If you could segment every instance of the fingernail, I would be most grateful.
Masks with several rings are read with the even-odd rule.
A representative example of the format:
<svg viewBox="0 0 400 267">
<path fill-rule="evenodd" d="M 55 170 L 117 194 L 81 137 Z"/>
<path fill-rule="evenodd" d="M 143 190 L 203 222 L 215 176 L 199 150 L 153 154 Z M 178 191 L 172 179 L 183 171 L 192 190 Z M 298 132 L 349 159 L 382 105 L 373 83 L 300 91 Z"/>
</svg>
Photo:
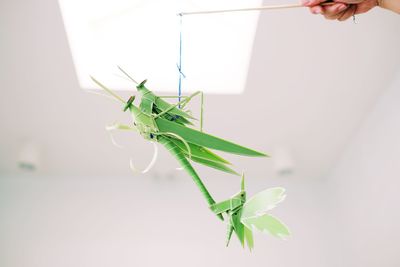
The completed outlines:
<svg viewBox="0 0 400 267">
<path fill-rule="evenodd" d="M 314 14 L 322 14 L 322 8 L 318 6 L 314 8 L 313 11 Z"/>
<path fill-rule="evenodd" d="M 337 9 L 339 12 L 343 11 L 348 7 L 345 5 L 339 5 L 337 8 Z"/>
</svg>

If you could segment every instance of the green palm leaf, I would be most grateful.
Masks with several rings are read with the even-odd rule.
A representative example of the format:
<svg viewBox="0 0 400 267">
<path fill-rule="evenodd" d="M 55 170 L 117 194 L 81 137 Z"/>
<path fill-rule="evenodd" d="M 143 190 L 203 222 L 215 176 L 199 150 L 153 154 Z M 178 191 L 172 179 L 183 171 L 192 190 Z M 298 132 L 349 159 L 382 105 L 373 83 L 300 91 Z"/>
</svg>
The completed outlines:
<svg viewBox="0 0 400 267">
<path fill-rule="evenodd" d="M 259 157 L 266 156 L 266 154 L 244 147 L 223 139 L 189 128 L 167 120 L 162 118 L 157 118 L 155 121 L 158 127 L 161 132 L 171 132 L 178 135 L 187 141 L 187 142 L 213 149 L 241 155 Z"/>
</svg>

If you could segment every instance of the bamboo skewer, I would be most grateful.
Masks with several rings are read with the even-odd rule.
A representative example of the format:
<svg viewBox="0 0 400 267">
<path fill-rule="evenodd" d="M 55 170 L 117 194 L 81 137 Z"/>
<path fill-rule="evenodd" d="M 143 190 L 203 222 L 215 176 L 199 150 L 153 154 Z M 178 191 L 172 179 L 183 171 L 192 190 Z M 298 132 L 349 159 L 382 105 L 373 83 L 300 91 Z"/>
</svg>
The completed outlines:
<svg viewBox="0 0 400 267">
<path fill-rule="evenodd" d="M 257 7 L 242 8 L 234 9 L 229 9 L 213 10 L 195 11 L 183 12 L 176 14 L 180 16 L 193 15 L 207 14 L 228 13 L 237 12 L 256 11 L 269 10 L 286 9 L 295 8 L 306 7 L 301 4 L 287 4 L 283 5 L 273 5 Z M 325 3 L 322 3 L 323 6 L 330 5 L 334 4 L 334 2 L 329 2 Z"/>
</svg>

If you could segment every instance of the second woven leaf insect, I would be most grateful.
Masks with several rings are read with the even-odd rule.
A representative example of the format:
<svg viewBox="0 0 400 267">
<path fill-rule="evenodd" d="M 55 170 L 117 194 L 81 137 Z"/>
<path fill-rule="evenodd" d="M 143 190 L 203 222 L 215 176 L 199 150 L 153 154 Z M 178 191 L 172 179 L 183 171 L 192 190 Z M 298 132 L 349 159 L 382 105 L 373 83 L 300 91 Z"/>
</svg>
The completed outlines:
<svg viewBox="0 0 400 267">
<path fill-rule="evenodd" d="M 276 205 L 284 200 L 285 196 L 285 189 L 280 187 L 270 188 L 258 193 L 248 200 L 246 199 L 246 195 L 244 179 L 244 175 L 242 175 L 241 187 L 241 191 L 230 198 L 224 201 L 211 205 L 210 209 L 217 215 L 227 214 L 228 218 L 226 245 L 228 246 L 230 240 L 233 232 L 235 232 L 243 247 L 246 242 L 250 250 L 254 247 L 253 236 L 252 230 L 256 229 L 262 232 L 267 232 L 276 237 L 284 238 L 290 235 L 289 229 L 277 218 L 267 213 L 269 210 L 273 209 Z"/>
</svg>

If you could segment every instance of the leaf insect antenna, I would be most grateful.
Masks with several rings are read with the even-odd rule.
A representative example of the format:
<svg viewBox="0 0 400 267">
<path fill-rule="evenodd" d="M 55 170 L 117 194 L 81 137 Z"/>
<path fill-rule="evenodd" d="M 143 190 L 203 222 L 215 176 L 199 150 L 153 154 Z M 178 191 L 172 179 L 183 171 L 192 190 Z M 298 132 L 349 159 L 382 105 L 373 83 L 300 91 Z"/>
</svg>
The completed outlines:
<svg viewBox="0 0 400 267">
<path fill-rule="evenodd" d="M 124 70 L 119 66 L 117 66 L 120 71 L 132 81 L 137 85 L 139 83 L 134 79 Z"/>
<path fill-rule="evenodd" d="M 117 100 L 125 104 L 125 100 L 117 94 L 112 91 L 112 90 L 108 88 L 104 85 L 95 79 L 94 77 L 90 76 L 91 79 L 99 86 L 110 95 L 114 97 Z"/>
</svg>

